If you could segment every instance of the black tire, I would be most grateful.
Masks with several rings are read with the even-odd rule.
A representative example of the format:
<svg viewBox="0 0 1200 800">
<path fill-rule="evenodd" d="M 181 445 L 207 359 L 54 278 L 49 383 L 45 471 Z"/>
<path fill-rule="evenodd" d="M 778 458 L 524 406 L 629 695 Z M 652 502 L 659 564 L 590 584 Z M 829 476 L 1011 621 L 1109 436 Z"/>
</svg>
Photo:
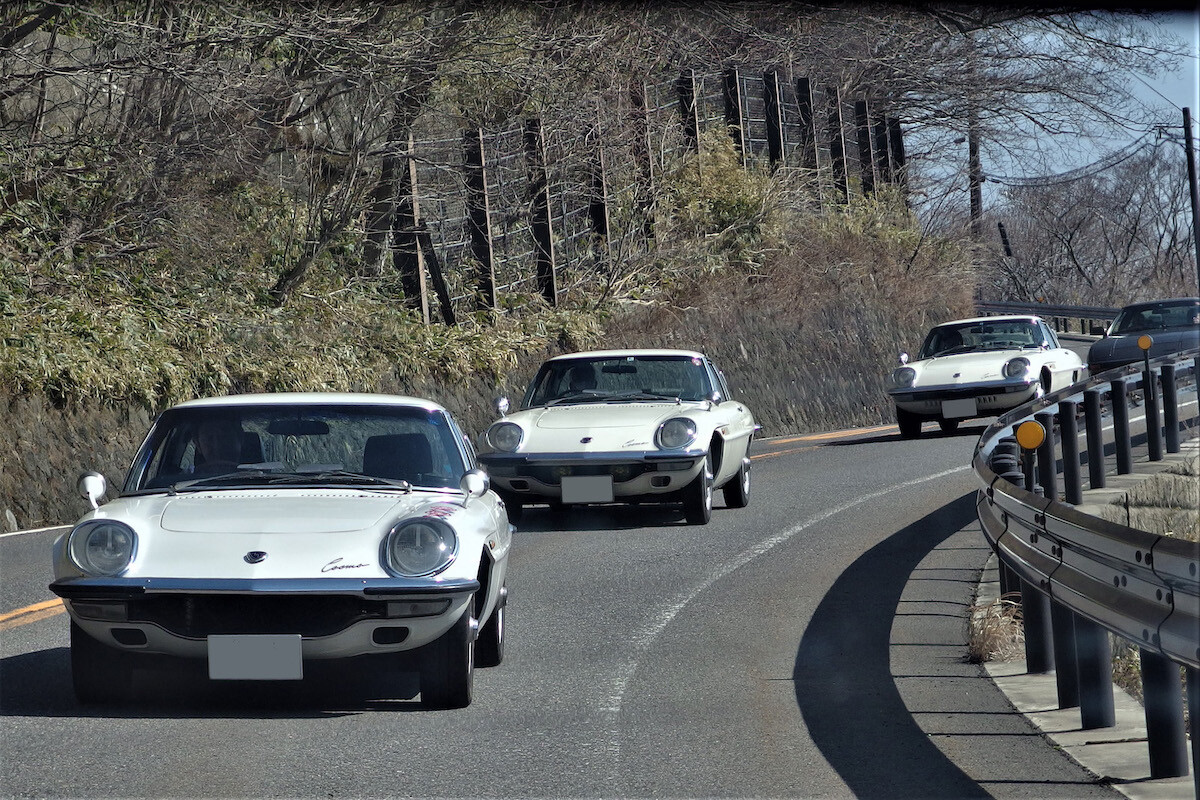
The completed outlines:
<svg viewBox="0 0 1200 800">
<path fill-rule="evenodd" d="M 683 506 L 685 519 L 690 524 L 704 525 L 710 521 L 713 501 L 713 482 L 712 461 L 711 455 L 706 458 L 704 466 L 698 475 L 683 491 Z"/>
<path fill-rule="evenodd" d="M 423 648 L 420 667 L 420 688 L 423 707 L 431 709 L 453 709 L 467 707 L 472 702 L 474 659 L 475 653 L 470 604 L 459 619 L 442 637 Z"/>
<path fill-rule="evenodd" d="M 920 437 L 923 419 L 918 415 L 897 407 L 896 410 L 896 417 L 901 437 L 905 439 L 915 439 Z"/>
<path fill-rule="evenodd" d="M 510 523 L 515 524 L 522 519 L 524 511 L 524 505 L 521 501 L 512 495 L 507 493 L 501 493 L 500 496 L 505 508 L 508 519 Z"/>
<path fill-rule="evenodd" d="M 747 506 L 749 501 L 751 481 L 750 471 L 751 467 L 748 457 L 742 463 L 736 475 L 726 484 L 722 488 L 726 506 L 730 508 L 743 508 Z"/>
<path fill-rule="evenodd" d="M 507 598 L 507 587 L 502 587 L 498 603 L 487 623 L 481 627 L 476 641 L 475 664 L 479 667 L 493 667 L 498 665 L 503 661 L 505 637 L 504 617 Z"/>
<path fill-rule="evenodd" d="M 86 633 L 73 620 L 70 624 L 70 650 L 73 687 L 78 702 L 84 705 L 128 703 L 133 693 L 133 672 L 129 654 L 103 644 Z"/>
<path fill-rule="evenodd" d="M 957 419 L 939 419 L 938 423 L 942 432 L 949 434 L 956 432 L 959 426 L 961 420 Z"/>
</svg>

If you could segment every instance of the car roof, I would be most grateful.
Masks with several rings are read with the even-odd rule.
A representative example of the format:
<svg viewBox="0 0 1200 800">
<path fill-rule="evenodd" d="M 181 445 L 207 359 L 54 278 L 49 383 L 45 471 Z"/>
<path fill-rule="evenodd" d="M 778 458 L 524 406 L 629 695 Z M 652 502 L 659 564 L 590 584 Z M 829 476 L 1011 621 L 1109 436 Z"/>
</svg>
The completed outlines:
<svg viewBox="0 0 1200 800">
<path fill-rule="evenodd" d="M 548 359 L 546 363 L 566 360 L 585 359 L 615 358 L 635 356 L 655 357 L 660 356 L 671 356 L 691 358 L 706 358 L 702 353 L 694 351 L 671 349 L 622 349 L 618 350 L 605 350 L 585 351 L 561 355 Z"/>
<path fill-rule="evenodd" d="M 967 318 L 945 322 L 934 326 L 938 327 L 986 322 L 1024 321 L 1027 322 L 1045 322 L 1042 318 L 1035 315 L 995 315 L 981 317 Z"/>
<path fill-rule="evenodd" d="M 1126 305 L 1122 307 L 1122 310 L 1133 310 L 1137 309 L 1167 306 L 1185 306 L 1200 302 L 1200 297 L 1185 297 L 1181 298 L 1172 298 L 1139 302 Z"/>
<path fill-rule="evenodd" d="M 414 407 L 432 411 L 445 411 L 444 407 L 430 400 L 408 396 L 372 393 L 336 392 L 282 392 L 278 393 L 252 393 L 194 399 L 177 404 L 174 408 L 183 408 L 225 406 L 272 405 L 380 405 Z"/>
</svg>

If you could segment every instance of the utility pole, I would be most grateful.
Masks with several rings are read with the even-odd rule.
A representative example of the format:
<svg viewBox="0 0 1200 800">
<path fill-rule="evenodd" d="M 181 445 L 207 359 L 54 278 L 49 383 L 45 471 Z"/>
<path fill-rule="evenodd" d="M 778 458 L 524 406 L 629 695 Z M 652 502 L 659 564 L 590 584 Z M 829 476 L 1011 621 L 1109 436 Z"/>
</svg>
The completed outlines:
<svg viewBox="0 0 1200 800">
<path fill-rule="evenodd" d="M 1196 261 L 1198 294 L 1200 294 L 1200 193 L 1197 186 L 1197 179 L 1190 109 L 1185 106 L 1182 110 L 1189 185 L 1190 193 L 1194 247 Z"/>
</svg>

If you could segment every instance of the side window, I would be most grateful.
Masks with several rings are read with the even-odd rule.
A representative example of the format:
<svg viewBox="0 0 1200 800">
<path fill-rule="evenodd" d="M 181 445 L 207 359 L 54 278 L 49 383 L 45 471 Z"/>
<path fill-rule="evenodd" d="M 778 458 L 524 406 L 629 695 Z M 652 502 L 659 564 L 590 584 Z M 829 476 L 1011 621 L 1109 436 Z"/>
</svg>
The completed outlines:
<svg viewBox="0 0 1200 800">
<path fill-rule="evenodd" d="M 727 383 L 723 372 L 710 361 L 708 367 L 713 380 L 713 384 L 721 394 L 722 399 L 732 399 L 732 394 Z"/>
<path fill-rule="evenodd" d="M 1061 346 L 1054 331 L 1047 326 L 1045 322 L 1040 322 L 1039 326 L 1042 332 L 1043 341 L 1053 348 L 1060 348 Z"/>
</svg>

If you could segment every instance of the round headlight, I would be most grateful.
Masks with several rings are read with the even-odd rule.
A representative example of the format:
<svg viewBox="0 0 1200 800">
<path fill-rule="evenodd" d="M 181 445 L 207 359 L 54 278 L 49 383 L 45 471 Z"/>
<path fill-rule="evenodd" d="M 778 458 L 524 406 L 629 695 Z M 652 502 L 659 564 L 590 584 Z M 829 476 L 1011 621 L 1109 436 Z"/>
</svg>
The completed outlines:
<svg viewBox="0 0 1200 800">
<path fill-rule="evenodd" d="M 514 452 L 522 442 L 523 436 L 523 429 L 518 425 L 511 422 L 498 422 L 488 429 L 486 436 L 488 444 L 499 452 Z"/>
<path fill-rule="evenodd" d="M 69 553 L 75 564 L 88 574 L 110 577 L 118 574 L 125 570 L 133 559 L 136 543 L 136 535 L 133 529 L 123 523 L 105 520 L 83 523 L 72 532 L 69 544 Z"/>
<path fill-rule="evenodd" d="M 892 374 L 892 379 L 893 383 L 896 387 L 903 388 L 912 387 L 916 376 L 916 370 L 908 366 L 895 369 Z"/>
<path fill-rule="evenodd" d="M 666 449 L 674 449 L 686 446 L 695 439 L 696 431 L 695 423 L 691 419 L 683 418 L 673 418 L 666 421 L 660 426 L 656 437 L 659 447 Z"/>
<path fill-rule="evenodd" d="M 400 523 L 388 535 L 385 542 L 385 565 L 389 572 L 399 576 L 416 577 L 430 575 L 442 570 L 453 561 L 457 550 L 457 537 L 453 528 L 443 521 L 433 518 L 421 518 Z"/>
<path fill-rule="evenodd" d="M 1023 376 L 1027 373 L 1032 363 L 1026 357 L 1015 357 L 1004 364 L 1003 375 L 1010 378 Z"/>
</svg>

